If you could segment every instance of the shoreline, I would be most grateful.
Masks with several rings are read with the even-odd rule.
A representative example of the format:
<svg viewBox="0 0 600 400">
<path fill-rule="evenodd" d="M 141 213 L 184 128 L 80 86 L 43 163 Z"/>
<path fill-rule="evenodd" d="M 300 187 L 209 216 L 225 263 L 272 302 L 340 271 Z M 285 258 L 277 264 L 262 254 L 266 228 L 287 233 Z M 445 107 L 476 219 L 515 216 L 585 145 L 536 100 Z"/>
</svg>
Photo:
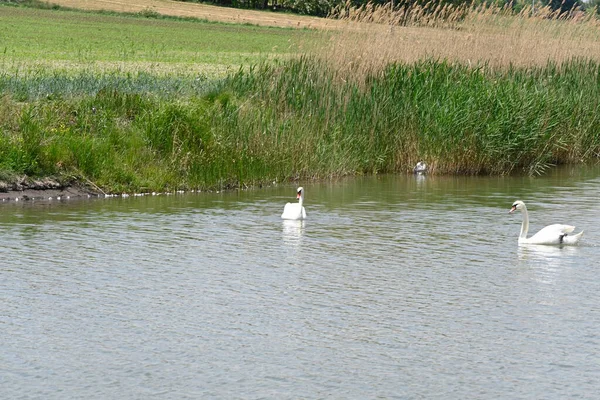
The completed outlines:
<svg viewBox="0 0 600 400">
<path fill-rule="evenodd" d="M 63 188 L 47 189 L 34 189 L 12 190 L 4 192 L 0 192 L 0 202 L 8 202 L 49 200 L 80 199 L 94 197 L 99 197 L 99 193 L 76 186 L 68 186 Z"/>
<path fill-rule="evenodd" d="M 91 188 L 83 183 L 75 181 L 68 182 L 62 181 L 53 177 L 39 178 L 35 179 L 25 176 L 14 179 L 4 180 L 0 181 L 0 202 L 15 201 L 24 201 L 45 200 L 98 197 L 100 191 Z"/>
</svg>

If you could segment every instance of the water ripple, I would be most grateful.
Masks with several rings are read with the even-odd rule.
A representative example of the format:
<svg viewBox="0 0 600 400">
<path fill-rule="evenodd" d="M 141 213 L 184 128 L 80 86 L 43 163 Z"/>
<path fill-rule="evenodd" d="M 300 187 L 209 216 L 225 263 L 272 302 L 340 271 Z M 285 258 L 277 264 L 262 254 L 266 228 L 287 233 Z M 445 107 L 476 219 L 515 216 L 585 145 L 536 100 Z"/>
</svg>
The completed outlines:
<svg viewBox="0 0 600 400">
<path fill-rule="evenodd" d="M 307 186 L 306 203 L 309 220 L 284 222 L 278 217 L 289 198 L 289 187 L 235 193 L 123 199 L 36 208 L 25 205 L 4 207 L 0 219 L 3 229 L 0 323 L 2 343 L 0 373 L 4 396 L 11 398 L 322 398 L 540 398 L 594 398 L 600 373 L 597 294 L 600 289 L 596 275 L 599 177 L 584 177 L 566 182 L 563 175 L 540 182 L 522 178 L 430 178 L 377 177 Z M 528 200 L 533 228 L 558 220 L 570 221 L 587 230 L 582 245 L 575 247 L 516 246 L 521 217 L 507 214 L 509 206 L 517 198 Z"/>
</svg>

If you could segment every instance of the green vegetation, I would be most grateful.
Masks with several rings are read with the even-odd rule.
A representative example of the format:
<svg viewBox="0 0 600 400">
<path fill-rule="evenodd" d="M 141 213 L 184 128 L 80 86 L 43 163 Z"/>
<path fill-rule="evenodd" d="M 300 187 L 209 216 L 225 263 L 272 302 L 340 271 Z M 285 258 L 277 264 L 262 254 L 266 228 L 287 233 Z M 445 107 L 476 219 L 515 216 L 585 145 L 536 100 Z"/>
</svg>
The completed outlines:
<svg viewBox="0 0 600 400">
<path fill-rule="evenodd" d="M 13 100 L 12 95 L 6 95 L 0 106 L 0 127 L 3 133 L 0 143 L 0 169 L 18 174 L 71 176 L 76 179 L 85 178 L 110 191 L 155 190 L 196 187 L 227 187 L 294 178 L 310 178 L 352 174 L 408 171 L 420 158 L 425 160 L 439 173 L 506 173 L 523 169 L 538 174 L 551 164 L 593 159 L 600 155 L 600 123 L 596 112 L 600 95 L 600 65 L 590 62 L 572 62 L 559 68 L 551 64 L 542 68 L 488 72 L 431 61 L 408 66 L 392 65 L 379 76 L 368 77 L 360 86 L 336 79 L 335 73 L 313 58 L 304 58 L 240 72 L 221 82 L 198 84 L 195 90 L 184 93 L 176 89 L 186 84 L 174 78 L 142 76 L 137 79 L 105 79 L 100 91 L 83 76 L 72 77 L 70 86 L 83 88 L 76 97 L 69 97 L 57 90 L 24 103 Z M 13 87 L 0 80 L 5 93 Z M 32 87 L 31 82 L 23 82 L 22 87 Z"/>
<path fill-rule="evenodd" d="M 253 98 L 258 109 L 266 110 L 260 116 L 252 112 L 248 113 L 249 124 L 255 131 L 272 132 L 279 140 L 270 144 L 287 159 L 294 159 L 294 173 L 311 174 L 370 173 L 408 171 L 421 158 L 441 173 L 504 174 L 523 169 L 533 174 L 540 173 L 549 165 L 597 158 L 600 154 L 600 123 L 597 117 L 600 96 L 600 63 L 576 61 L 558 66 L 551 63 L 544 67 L 490 71 L 432 61 L 420 62 L 413 65 L 392 65 L 376 76 L 367 77 L 364 85 L 336 82 L 334 73 L 321 64 L 307 59 L 288 63 L 279 71 L 267 66 L 232 86 Z M 281 144 L 277 141 L 288 138 Z"/>
<path fill-rule="evenodd" d="M 0 6 L 1 42 L 6 46 L 0 60 L 0 178 L 54 176 L 64 180 L 92 182 L 108 192 L 197 188 L 223 188 L 294 179 L 322 178 L 352 174 L 408 172 L 420 160 L 426 161 L 433 173 L 508 174 L 513 172 L 542 173 L 553 164 L 594 161 L 600 156 L 600 121 L 597 116 L 600 97 L 600 62 L 584 58 L 519 68 L 478 63 L 476 67 L 430 59 L 407 62 L 376 60 L 365 52 L 349 61 L 332 51 L 325 57 L 306 55 L 293 57 L 284 52 L 304 40 L 317 37 L 314 32 L 174 20 L 165 20 Z M 213 65 L 227 66 L 229 73 L 206 73 Z M 375 47 L 371 39 L 355 46 Z M 40 30 L 44 45 L 35 44 Z"/>
</svg>

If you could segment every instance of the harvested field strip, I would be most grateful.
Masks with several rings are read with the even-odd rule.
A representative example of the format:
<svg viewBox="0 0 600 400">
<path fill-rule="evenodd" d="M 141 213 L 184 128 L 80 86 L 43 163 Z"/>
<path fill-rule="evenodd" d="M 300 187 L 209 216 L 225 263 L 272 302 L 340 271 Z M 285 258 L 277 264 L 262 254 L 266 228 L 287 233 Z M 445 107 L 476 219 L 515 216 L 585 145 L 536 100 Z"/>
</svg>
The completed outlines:
<svg viewBox="0 0 600 400">
<path fill-rule="evenodd" d="M 147 11 L 156 12 L 163 15 L 182 17 L 188 17 L 228 23 L 243 24 L 289 28 L 298 28 L 321 29 L 338 28 L 346 23 L 329 19 L 263 11 L 248 10 L 214 6 L 203 4 L 164 0 L 97 0 L 93 1 L 81 0 L 53 0 L 49 3 L 72 8 L 87 10 L 105 10 L 119 12 L 137 13 Z"/>
</svg>

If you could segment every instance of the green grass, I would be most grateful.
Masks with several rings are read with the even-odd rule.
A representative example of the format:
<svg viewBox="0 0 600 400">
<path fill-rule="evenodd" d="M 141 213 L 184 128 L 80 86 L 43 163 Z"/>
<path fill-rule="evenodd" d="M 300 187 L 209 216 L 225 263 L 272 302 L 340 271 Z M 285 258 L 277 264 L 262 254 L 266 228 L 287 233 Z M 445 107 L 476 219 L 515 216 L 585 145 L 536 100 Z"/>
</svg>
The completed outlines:
<svg viewBox="0 0 600 400">
<path fill-rule="evenodd" d="M 154 74 L 146 72 L 123 72 L 115 71 L 103 72 L 83 70 L 79 71 L 71 71 L 47 70 L 39 68 L 22 71 L 17 74 L 0 73 L 0 91 L 10 95 L 12 99 L 21 102 L 28 102 L 42 100 L 55 100 L 80 96 L 93 96 L 97 93 L 107 88 L 114 88 L 126 93 L 148 94 L 165 98 L 171 98 L 179 96 L 187 97 L 203 93 L 213 87 L 220 85 L 220 80 L 209 78 L 203 75 L 177 74 Z"/>
<path fill-rule="evenodd" d="M 286 58 L 297 52 L 299 44 L 312 34 L 307 31 L 245 25 L 224 24 L 195 20 L 146 18 L 130 15 L 119 15 L 63 10 L 52 10 L 10 6 L 0 3 L 0 71 L 11 72 L 26 70 L 38 65 L 53 69 L 92 69 L 96 70 L 121 69 L 137 71 L 141 68 L 164 71 L 198 69 L 197 65 L 209 66 L 208 71 L 222 71 L 242 65 L 251 65 L 267 58 Z"/>
</svg>

